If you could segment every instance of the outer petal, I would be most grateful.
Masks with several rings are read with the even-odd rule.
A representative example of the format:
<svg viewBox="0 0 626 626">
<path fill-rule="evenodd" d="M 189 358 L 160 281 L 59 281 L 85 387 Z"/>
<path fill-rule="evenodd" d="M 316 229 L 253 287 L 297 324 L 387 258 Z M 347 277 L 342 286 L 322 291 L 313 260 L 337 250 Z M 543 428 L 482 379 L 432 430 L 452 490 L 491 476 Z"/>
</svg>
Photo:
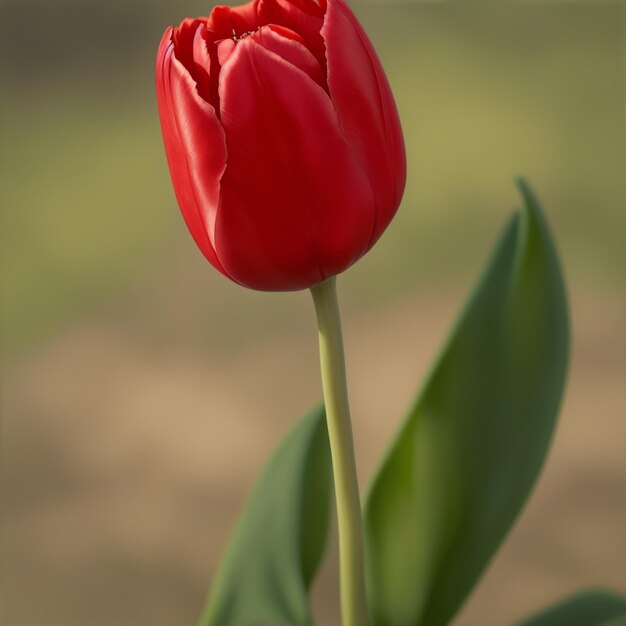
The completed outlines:
<svg viewBox="0 0 626 626">
<path fill-rule="evenodd" d="M 372 191 L 368 181 L 341 133 L 336 115 L 326 92 L 302 71 L 256 43 L 251 37 L 241 41 L 223 69 L 220 79 L 221 116 L 228 143 L 228 164 L 221 183 L 220 205 L 216 225 L 216 250 L 226 270 L 238 282 L 253 288 L 269 290 L 294 290 L 308 287 L 346 268 L 367 250 L 374 216 Z"/>
<path fill-rule="evenodd" d="M 380 236 L 396 212 L 403 193 L 406 177 L 406 163 L 403 139 L 397 111 L 392 93 L 380 62 L 364 30 L 343 0 L 328 0 L 327 11 L 321 32 L 326 46 L 327 68 L 329 91 L 340 119 L 342 128 L 348 140 L 362 160 L 375 192 L 377 207 L 377 222 L 373 231 L 371 245 Z"/>
<path fill-rule="evenodd" d="M 171 41 L 172 28 L 167 30 L 162 39 L 157 56 L 156 84 L 159 113 L 167 158 L 175 192 L 184 219 L 195 241 L 205 256 L 218 270 L 227 275 L 215 252 L 213 241 L 213 232 L 219 195 L 219 182 L 226 164 L 226 147 L 224 133 L 213 108 L 198 95 L 195 83 L 187 71 L 174 55 L 174 47 Z"/>
</svg>

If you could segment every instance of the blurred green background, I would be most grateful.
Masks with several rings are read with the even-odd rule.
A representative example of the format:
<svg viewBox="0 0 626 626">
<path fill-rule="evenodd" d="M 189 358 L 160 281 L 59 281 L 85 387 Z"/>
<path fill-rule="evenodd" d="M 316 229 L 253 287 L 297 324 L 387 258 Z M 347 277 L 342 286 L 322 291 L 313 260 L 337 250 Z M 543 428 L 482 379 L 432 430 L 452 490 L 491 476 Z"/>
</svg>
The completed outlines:
<svg viewBox="0 0 626 626">
<path fill-rule="evenodd" d="M 268 294 L 244 290 L 218 275 L 197 251 L 176 208 L 163 151 L 154 98 L 154 54 L 163 29 L 189 15 L 208 14 L 212 5 L 195 0 L 3 0 L 2 15 L 0 328 L 2 351 L 2 625 L 187 625 L 195 622 L 219 554 L 256 473 L 287 425 L 320 397 L 313 313 L 308 293 Z M 626 292 L 626 5 L 622 2 L 360 2 L 353 5 L 379 52 L 395 92 L 405 133 L 409 166 L 407 192 L 398 216 L 378 245 L 340 280 L 361 478 L 365 482 L 414 393 L 508 214 L 519 204 L 512 177 L 526 175 L 542 200 L 562 254 L 572 305 L 574 343 L 571 376 L 556 444 L 538 489 L 517 527 L 457 622 L 459 626 L 504 624 L 581 585 L 625 586 L 626 523 Z M 338 623 L 335 558 L 331 553 L 314 594 L 321 624 Z"/>
</svg>

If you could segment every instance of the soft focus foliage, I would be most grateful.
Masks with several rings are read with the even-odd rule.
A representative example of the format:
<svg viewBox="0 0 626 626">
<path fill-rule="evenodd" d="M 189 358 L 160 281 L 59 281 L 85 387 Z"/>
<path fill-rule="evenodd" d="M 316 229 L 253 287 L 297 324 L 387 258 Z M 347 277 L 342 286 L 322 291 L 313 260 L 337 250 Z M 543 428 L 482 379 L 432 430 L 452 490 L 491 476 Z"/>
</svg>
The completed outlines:
<svg viewBox="0 0 626 626">
<path fill-rule="evenodd" d="M 331 492 L 331 460 L 324 411 L 319 408 L 295 425 L 269 460 L 249 499 L 212 585 L 209 601 L 200 626 L 256 626 L 261 623 L 276 624 L 307 624 L 312 622 L 308 598 L 308 590 L 319 565 L 326 546 Z"/>
<path fill-rule="evenodd" d="M 557 418 L 569 355 L 569 318 L 562 277 L 554 244 L 537 202 L 527 185 L 521 182 L 524 207 L 507 226 L 482 277 L 373 482 L 366 505 L 366 535 L 369 582 L 375 624 L 384 625 L 444 626 L 455 615 L 521 510 L 542 468 Z"/>
<path fill-rule="evenodd" d="M 594 590 L 581 593 L 565 600 L 518 624 L 517 626 L 624 626 L 626 622 L 626 597 L 602 590 Z"/>
</svg>

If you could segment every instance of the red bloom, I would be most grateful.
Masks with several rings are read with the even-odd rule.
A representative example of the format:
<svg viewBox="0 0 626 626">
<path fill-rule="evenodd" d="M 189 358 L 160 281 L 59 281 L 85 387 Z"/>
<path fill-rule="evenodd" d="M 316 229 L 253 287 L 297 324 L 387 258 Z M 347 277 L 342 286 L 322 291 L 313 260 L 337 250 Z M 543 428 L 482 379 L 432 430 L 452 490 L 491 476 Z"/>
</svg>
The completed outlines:
<svg viewBox="0 0 626 626">
<path fill-rule="evenodd" d="M 238 7 L 216 6 L 208 18 L 187 19 L 164 33 L 157 56 L 157 95 L 165 147 L 177 199 L 192 236 L 209 261 L 226 276 L 243 285 L 261 290 L 292 290 L 306 288 L 346 269 L 372 247 L 395 214 L 404 189 L 406 170 L 404 146 L 395 103 L 379 59 L 360 24 L 342 0 L 256 0 Z"/>
</svg>

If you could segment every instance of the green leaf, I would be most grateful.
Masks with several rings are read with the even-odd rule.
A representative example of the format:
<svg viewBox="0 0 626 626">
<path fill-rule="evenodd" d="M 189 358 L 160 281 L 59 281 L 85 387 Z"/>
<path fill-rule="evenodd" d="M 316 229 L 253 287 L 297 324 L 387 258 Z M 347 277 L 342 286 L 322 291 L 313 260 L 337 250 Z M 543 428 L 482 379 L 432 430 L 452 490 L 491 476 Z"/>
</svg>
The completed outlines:
<svg viewBox="0 0 626 626">
<path fill-rule="evenodd" d="M 626 626 L 626 597 L 602 590 L 590 590 L 576 595 L 561 602 L 518 624 L 517 626 Z"/>
<path fill-rule="evenodd" d="M 324 410 L 320 407 L 294 427 L 268 462 L 245 508 L 214 581 L 205 613 L 200 622 L 200 626 L 259 626 L 267 624 L 286 626 L 305 626 L 312 623 L 308 604 L 307 593 L 324 551 L 329 519 L 331 462 Z"/>
<path fill-rule="evenodd" d="M 441 626 L 449 622 L 469 593 L 522 508 L 539 473 L 552 438 L 566 374 L 569 338 L 567 306 L 557 255 L 537 201 L 524 181 L 519 182 L 526 208 L 514 216 L 502 236 L 484 274 L 374 480 L 366 504 L 365 517 L 369 599 L 376 626 Z"/>
</svg>

